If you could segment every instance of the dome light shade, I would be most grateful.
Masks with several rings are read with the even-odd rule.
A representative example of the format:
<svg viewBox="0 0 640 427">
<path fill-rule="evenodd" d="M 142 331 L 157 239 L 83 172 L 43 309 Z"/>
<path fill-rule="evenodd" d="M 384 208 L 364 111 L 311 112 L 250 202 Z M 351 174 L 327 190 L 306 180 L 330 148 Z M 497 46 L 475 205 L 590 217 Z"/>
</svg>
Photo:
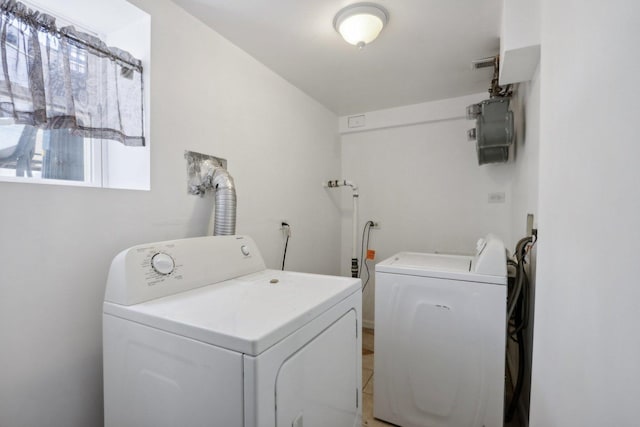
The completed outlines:
<svg viewBox="0 0 640 427">
<path fill-rule="evenodd" d="M 348 43 L 355 45 L 361 48 L 375 40 L 388 21 L 388 14 L 386 10 L 380 6 L 370 3 L 358 3 L 346 7 L 339 11 L 334 20 L 334 27 Z"/>
</svg>

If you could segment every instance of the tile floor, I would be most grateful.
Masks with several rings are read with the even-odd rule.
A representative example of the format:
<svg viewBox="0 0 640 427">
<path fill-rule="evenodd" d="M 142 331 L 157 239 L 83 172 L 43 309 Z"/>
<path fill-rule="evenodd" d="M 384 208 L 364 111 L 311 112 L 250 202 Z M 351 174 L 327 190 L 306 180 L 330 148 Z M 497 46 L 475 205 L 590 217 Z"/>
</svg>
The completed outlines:
<svg viewBox="0 0 640 427">
<path fill-rule="evenodd" d="M 363 426 L 393 426 L 393 425 L 373 418 L 373 392 L 374 346 L 374 332 L 370 329 L 363 329 L 362 342 L 362 363 L 363 405 Z"/>
<path fill-rule="evenodd" d="M 374 346 L 374 330 L 364 328 L 362 336 L 362 358 L 363 410 L 363 427 L 376 426 L 393 426 L 395 425 L 378 420 L 373 417 L 373 394 Z M 504 425 L 506 427 L 522 427 L 517 415 L 512 422 Z"/>
</svg>

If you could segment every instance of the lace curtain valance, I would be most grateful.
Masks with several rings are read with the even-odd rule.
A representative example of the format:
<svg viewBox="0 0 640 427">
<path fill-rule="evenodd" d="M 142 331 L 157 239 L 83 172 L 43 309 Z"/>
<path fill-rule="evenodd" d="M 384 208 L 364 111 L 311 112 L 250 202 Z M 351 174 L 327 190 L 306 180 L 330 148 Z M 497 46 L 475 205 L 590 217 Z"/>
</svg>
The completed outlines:
<svg viewBox="0 0 640 427">
<path fill-rule="evenodd" d="M 141 62 L 125 51 L 108 46 L 97 37 L 76 30 L 72 27 L 57 28 L 55 20 L 52 16 L 30 9 L 23 4 L 14 0 L 0 0 L 0 51 L 1 59 L 0 82 L 0 119 L 47 130 L 66 129 L 75 135 L 90 138 L 115 140 L 130 146 L 145 146 L 143 119 L 143 87 Z"/>
</svg>

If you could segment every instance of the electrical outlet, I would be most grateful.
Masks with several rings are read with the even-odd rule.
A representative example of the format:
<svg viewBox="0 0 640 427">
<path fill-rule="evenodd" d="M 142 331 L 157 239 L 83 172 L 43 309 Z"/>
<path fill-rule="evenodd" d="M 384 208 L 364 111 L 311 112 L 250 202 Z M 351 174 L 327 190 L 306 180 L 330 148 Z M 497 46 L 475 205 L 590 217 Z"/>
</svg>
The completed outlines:
<svg viewBox="0 0 640 427">
<path fill-rule="evenodd" d="M 488 194 L 488 203 L 504 203 L 505 201 L 505 192 L 492 192 Z"/>
<path fill-rule="evenodd" d="M 283 232 L 284 236 L 291 237 L 291 227 L 289 223 L 286 219 L 282 219 L 281 222 L 280 230 Z"/>
<path fill-rule="evenodd" d="M 376 221 L 370 220 L 373 224 L 371 226 L 372 229 L 379 229 L 381 228 L 380 224 L 381 223 Z"/>
</svg>

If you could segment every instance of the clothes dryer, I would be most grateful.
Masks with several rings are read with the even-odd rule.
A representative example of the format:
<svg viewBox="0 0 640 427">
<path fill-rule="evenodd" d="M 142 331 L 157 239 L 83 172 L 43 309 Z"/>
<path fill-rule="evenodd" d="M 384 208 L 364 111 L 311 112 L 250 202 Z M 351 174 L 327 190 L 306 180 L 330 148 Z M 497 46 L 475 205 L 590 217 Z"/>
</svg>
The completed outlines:
<svg viewBox="0 0 640 427">
<path fill-rule="evenodd" d="M 212 426 L 229 427 L 288 427 L 331 426 L 352 427 L 361 425 L 361 295 L 359 279 L 279 271 L 267 269 L 255 243 L 247 236 L 220 236 L 168 241 L 137 246 L 122 252 L 112 262 L 106 289 L 103 317 L 105 426 L 110 427 Z"/>
<path fill-rule="evenodd" d="M 503 408 L 507 281 L 506 272 L 506 253 L 503 243 L 492 235 L 479 241 L 477 255 L 465 256 L 401 252 L 376 265 L 374 391 L 374 416 L 403 427 L 503 427 Z"/>
</svg>

